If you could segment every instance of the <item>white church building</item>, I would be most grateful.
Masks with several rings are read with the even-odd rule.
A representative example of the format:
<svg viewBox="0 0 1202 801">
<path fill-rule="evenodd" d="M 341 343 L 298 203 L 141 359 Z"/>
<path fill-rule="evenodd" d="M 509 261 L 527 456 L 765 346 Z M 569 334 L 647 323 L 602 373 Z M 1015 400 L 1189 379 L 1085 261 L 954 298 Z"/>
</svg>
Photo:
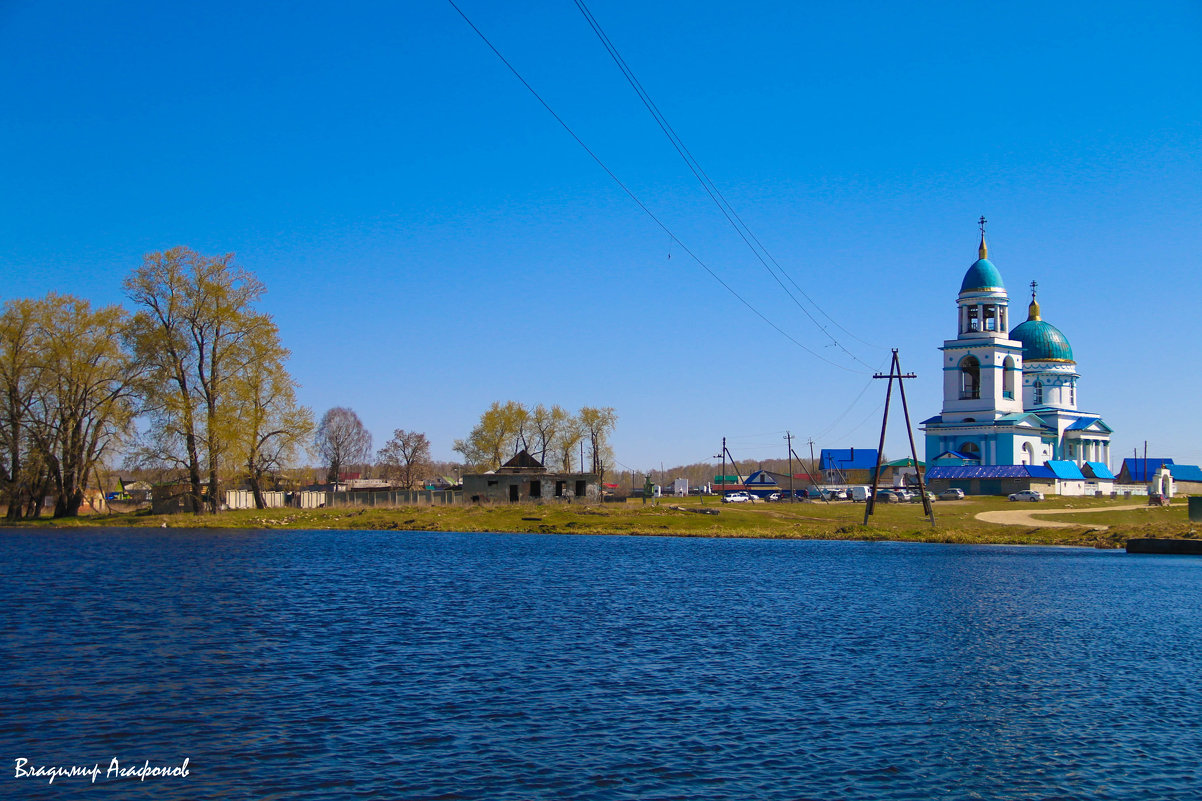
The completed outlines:
<svg viewBox="0 0 1202 801">
<path fill-rule="evenodd" d="M 1019 479 L 1022 472 L 1031 478 L 1062 480 L 1114 479 L 1108 467 L 1111 430 L 1098 415 L 1078 410 L 1078 371 L 1070 343 L 1061 331 L 1042 318 L 1034 281 L 1026 320 L 1010 329 L 1009 298 L 999 271 L 988 258 L 982 217 L 978 260 L 970 266 L 962 281 L 957 299 L 956 338 L 945 341 L 942 348 L 943 400 L 941 413 L 923 422 L 929 478 L 963 478 L 971 473 L 980 478 Z M 995 466 L 1023 467 L 1027 470 L 949 470 L 937 468 L 982 468 Z"/>
</svg>

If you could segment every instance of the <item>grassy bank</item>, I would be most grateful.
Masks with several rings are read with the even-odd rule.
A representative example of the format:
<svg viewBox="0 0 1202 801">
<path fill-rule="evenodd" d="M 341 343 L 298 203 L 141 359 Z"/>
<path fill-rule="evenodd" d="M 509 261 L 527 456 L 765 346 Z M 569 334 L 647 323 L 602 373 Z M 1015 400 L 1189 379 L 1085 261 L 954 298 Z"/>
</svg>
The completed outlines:
<svg viewBox="0 0 1202 801">
<path fill-rule="evenodd" d="M 1011 504 L 1004 498 L 986 497 L 935 503 L 936 527 L 924 517 L 921 504 L 879 504 L 867 527 L 863 525 L 864 505 L 847 502 L 779 504 L 720 504 L 716 498 L 662 499 L 657 505 L 639 503 L 583 505 L 432 506 L 373 508 L 239 510 L 201 516 L 136 513 L 93 515 L 71 520 L 39 520 L 17 524 L 24 528 L 97 526 L 190 528 L 398 530 L 482 532 L 881 540 L 978 544 L 1027 544 L 1120 547 L 1131 537 L 1194 537 L 1182 500 L 1171 507 L 1109 510 L 1122 502 L 1092 498 L 1054 498 L 1039 504 Z M 1107 510 L 1055 516 L 1050 521 L 1073 524 L 1067 528 L 1001 525 L 977 520 L 976 513 L 989 510 L 1019 510 L 1033 512 L 1062 509 Z M 1106 531 L 1095 531 L 1097 525 L 1110 526 Z"/>
</svg>

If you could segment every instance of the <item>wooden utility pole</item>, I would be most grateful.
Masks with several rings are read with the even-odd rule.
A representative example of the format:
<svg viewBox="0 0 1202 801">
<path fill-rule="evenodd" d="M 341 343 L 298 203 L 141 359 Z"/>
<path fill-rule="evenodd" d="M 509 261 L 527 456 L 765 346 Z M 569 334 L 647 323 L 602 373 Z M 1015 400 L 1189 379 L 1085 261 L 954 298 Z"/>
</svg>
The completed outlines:
<svg viewBox="0 0 1202 801">
<path fill-rule="evenodd" d="M 795 499 L 794 489 L 793 468 L 792 463 L 793 451 L 791 443 L 791 432 L 787 430 L 785 438 L 786 438 L 787 442 L 789 465 L 789 485 L 790 503 Z"/>
<path fill-rule="evenodd" d="M 914 373 L 902 374 L 897 349 L 893 349 L 890 371 L 887 376 L 878 373 L 873 376 L 874 379 L 888 378 L 887 392 L 875 470 L 873 474 L 873 482 L 870 494 L 866 500 L 864 525 L 867 525 L 869 516 L 874 512 L 876 496 L 880 473 L 893 381 L 897 379 L 903 407 L 906 427 L 918 481 L 918 485 L 924 508 L 933 528 L 935 524 L 933 508 L 927 496 L 923 479 L 923 472 L 918 460 L 908 410 L 903 380 L 917 378 Z"/>
</svg>

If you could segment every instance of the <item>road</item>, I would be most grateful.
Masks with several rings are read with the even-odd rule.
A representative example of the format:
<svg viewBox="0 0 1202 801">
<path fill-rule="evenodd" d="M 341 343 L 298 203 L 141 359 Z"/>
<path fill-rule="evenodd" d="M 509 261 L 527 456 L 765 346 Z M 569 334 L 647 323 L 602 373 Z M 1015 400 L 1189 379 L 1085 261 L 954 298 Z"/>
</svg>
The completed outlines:
<svg viewBox="0 0 1202 801">
<path fill-rule="evenodd" d="M 1054 522 L 1040 518 L 1047 515 L 1072 515 L 1136 509 L 1146 507 L 1147 503 L 1089 509 L 1066 509 L 1056 510 L 1024 509 L 989 511 L 981 512 L 975 515 L 976 519 L 986 522 L 1009 525 L 1049 528 L 1085 527 L 1100 531 L 1108 529 L 1106 525 L 1075 522 L 1071 523 Z"/>
</svg>

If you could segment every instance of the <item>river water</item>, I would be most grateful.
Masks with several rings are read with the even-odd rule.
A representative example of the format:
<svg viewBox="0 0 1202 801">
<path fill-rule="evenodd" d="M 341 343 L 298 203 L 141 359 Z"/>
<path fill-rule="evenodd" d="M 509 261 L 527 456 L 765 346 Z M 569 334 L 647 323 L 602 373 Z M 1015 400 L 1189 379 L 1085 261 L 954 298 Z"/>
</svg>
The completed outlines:
<svg viewBox="0 0 1202 801">
<path fill-rule="evenodd" d="M 740 799 L 1185 799 L 1202 795 L 1202 559 L 1079 549 L 835 542 L 322 531 L 86 530 L 57 532 L 0 531 L 0 760 L 0 798 L 35 798 Z M 188 776 L 106 776 L 115 758 L 120 766 L 186 767 Z M 99 766 L 98 778 L 37 776 L 37 767 Z"/>
</svg>

